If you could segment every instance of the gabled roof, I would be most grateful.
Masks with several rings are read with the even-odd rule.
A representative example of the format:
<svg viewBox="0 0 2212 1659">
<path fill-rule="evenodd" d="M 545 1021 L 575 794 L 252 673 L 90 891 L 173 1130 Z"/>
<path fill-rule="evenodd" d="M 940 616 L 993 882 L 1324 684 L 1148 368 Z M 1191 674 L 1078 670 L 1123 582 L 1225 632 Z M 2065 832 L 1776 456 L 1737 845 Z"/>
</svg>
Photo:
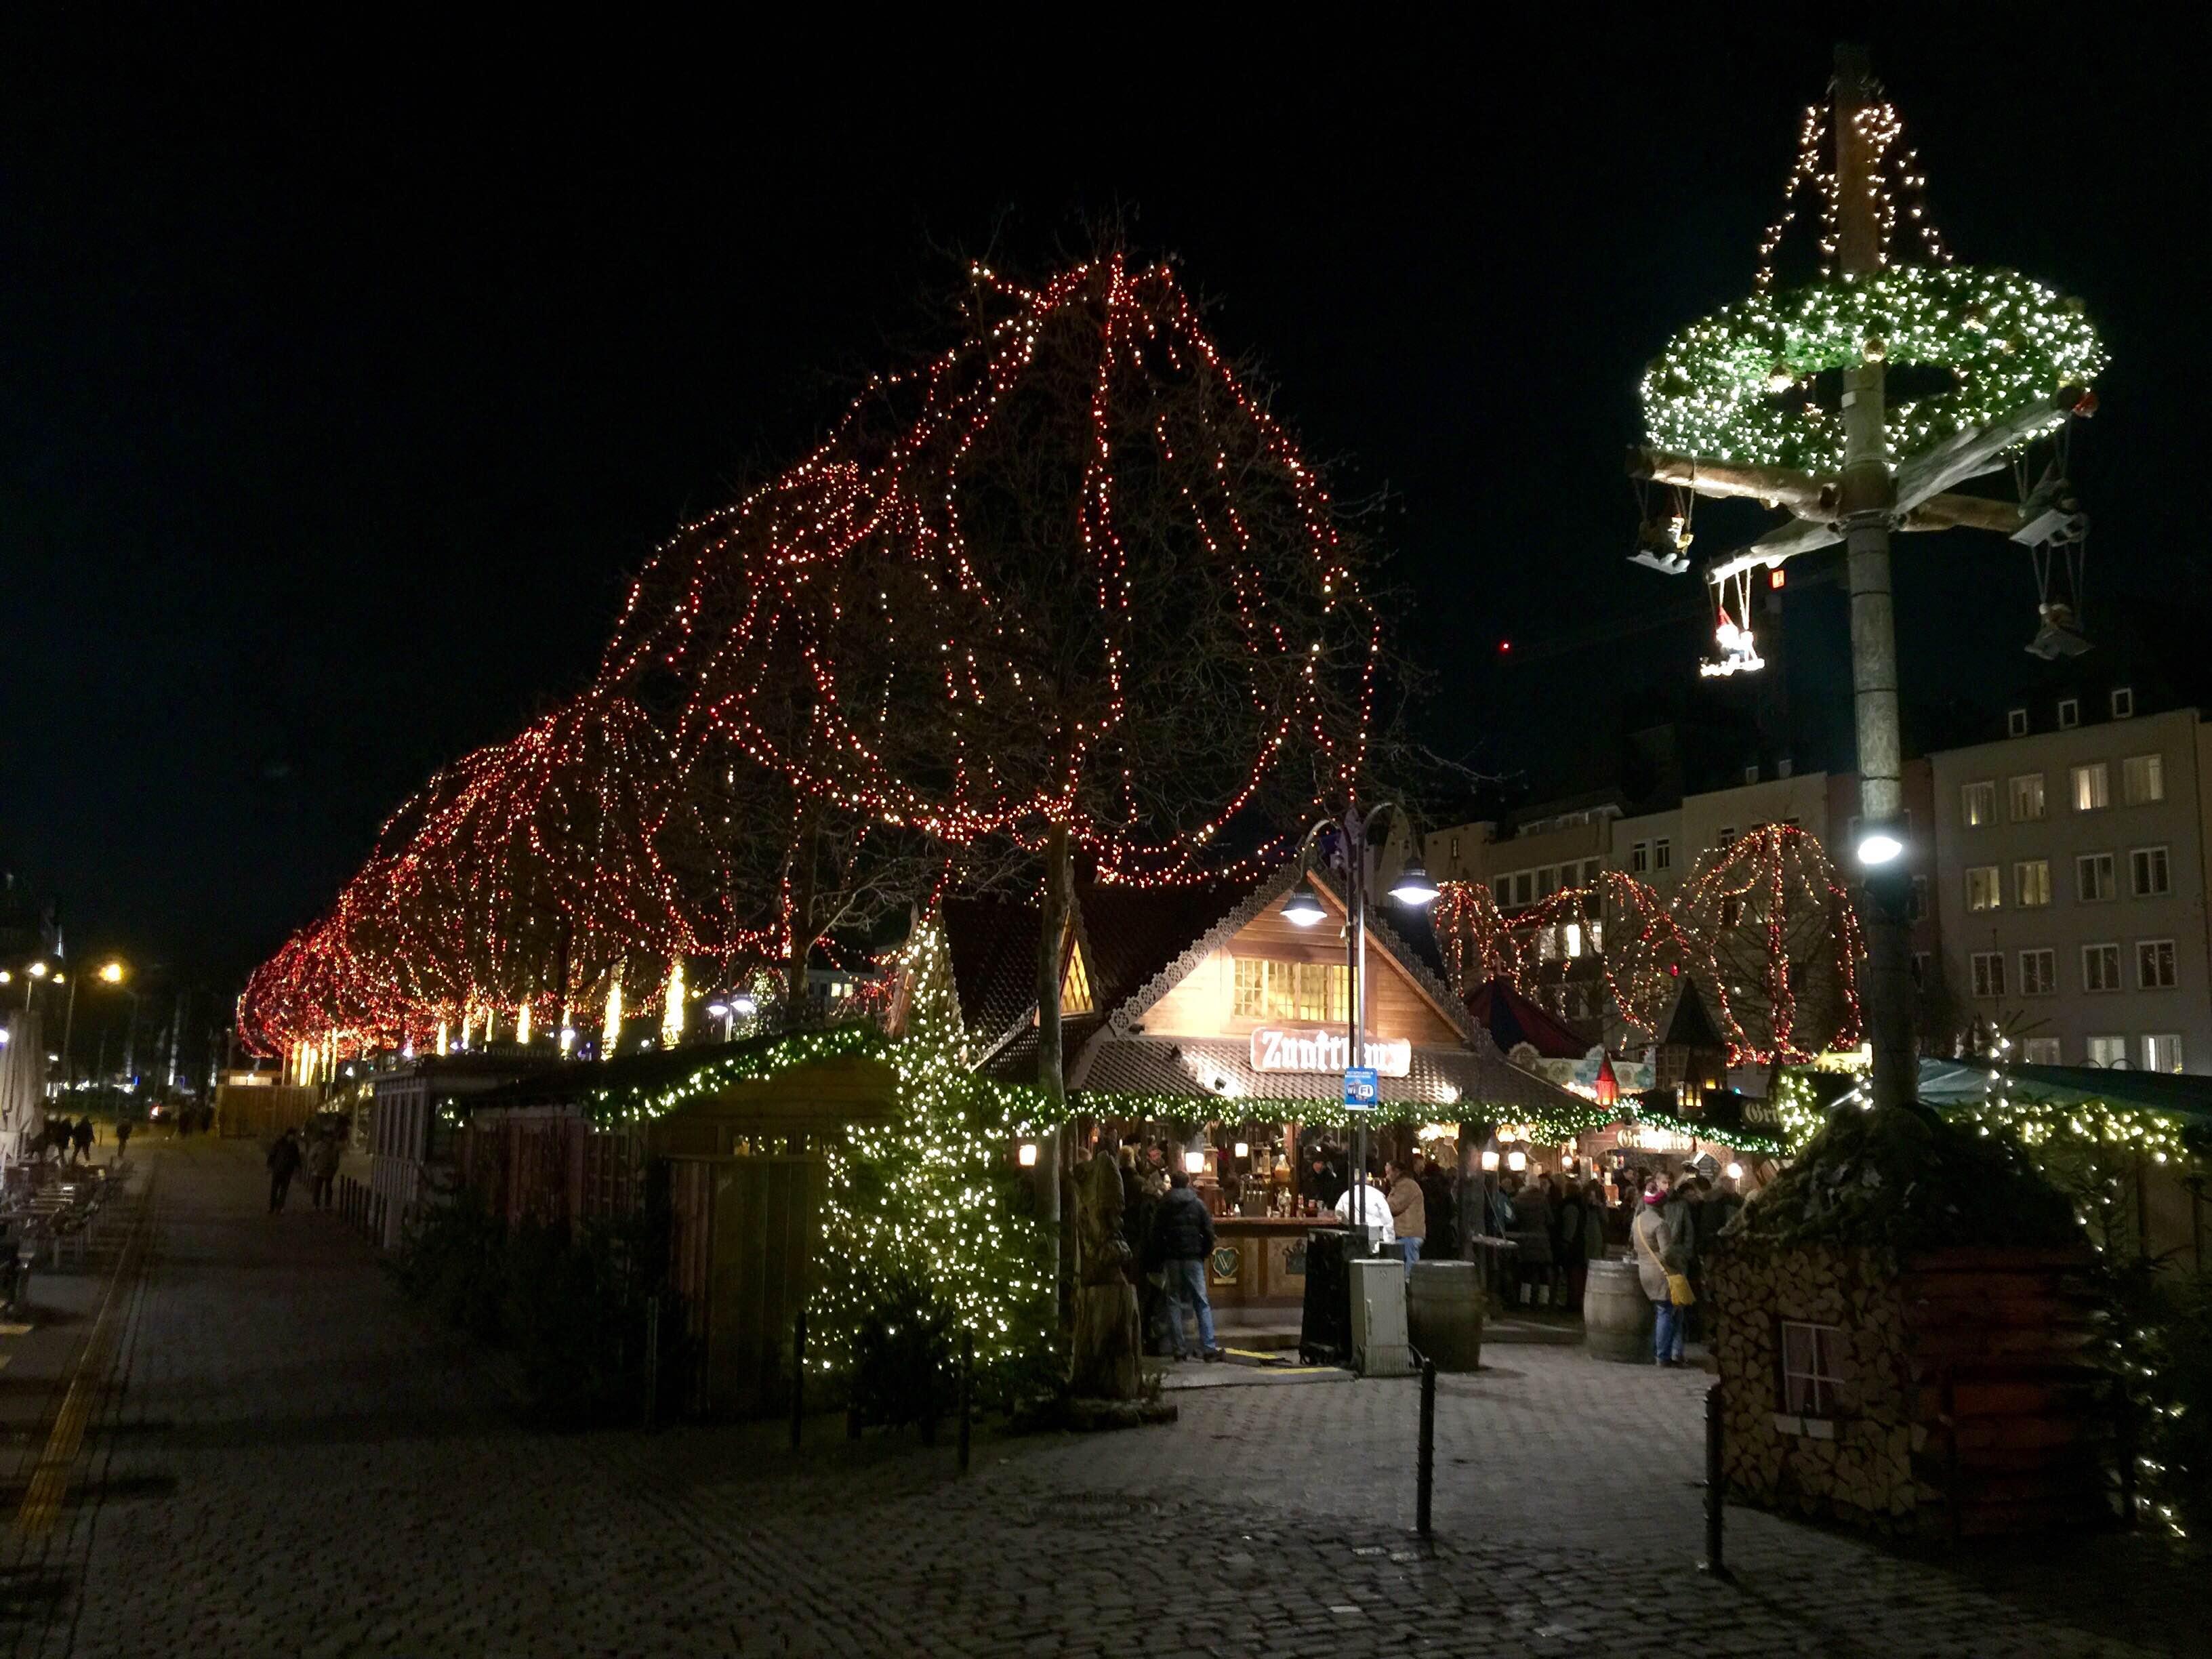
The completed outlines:
<svg viewBox="0 0 2212 1659">
<path fill-rule="evenodd" d="M 1485 981 L 1467 1000 L 1467 1006 L 1475 1024 L 1490 1033 L 1500 1050 L 1509 1054 L 1518 1043 L 1527 1042 L 1541 1058 L 1579 1059 L 1595 1046 L 1500 977 Z"/>
<path fill-rule="evenodd" d="M 1681 991 L 1662 1042 L 1663 1046 L 1679 1046 L 1697 1048 L 1728 1048 L 1728 1040 L 1720 1034 L 1692 978 L 1685 975 L 1681 981 Z"/>
<path fill-rule="evenodd" d="M 1152 986 L 1194 938 L 1205 934 L 1251 893 L 1255 884 L 1249 879 L 1145 888 L 1079 881 L 1074 895 L 1073 921 L 1090 978 L 1094 1012 L 1066 1020 L 1062 1036 L 1066 1054 L 1131 1000 Z M 1020 1061 L 1015 1050 L 1026 1048 L 1030 1058 L 1022 1079 L 1033 1077 L 1040 912 L 1034 903 L 981 898 L 950 898 L 941 907 L 963 1020 L 994 1075 Z"/>
<path fill-rule="evenodd" d="M 1304 870 L 1297 860 L 1290 860 L 1249 891 L 1238 903 L 1184 946 L 1134 994 L 1111 1010 L 1109 1023 L 1118 1036 L 1133 1035 L 1143 1014 L 1202 963 L 1289 893 L 1304 875 L 1342 912 L 1347 904 L 1340 879 L 1327 869 Z M 1433 963 L 1436 948 L 1423 911 L 1413 911 L 1415 921 L 1401 928 L 1385 916 L 1380 905 L 1370 905 L 1368 914 L 1368 941 L 1403 970 L 1436 1011 L 1464 1038 L 1475 1029 L 1462 1000 L 1447 987 Z M 1415 941 L 1426 941 L 1425 953 Z"/>
</svg>

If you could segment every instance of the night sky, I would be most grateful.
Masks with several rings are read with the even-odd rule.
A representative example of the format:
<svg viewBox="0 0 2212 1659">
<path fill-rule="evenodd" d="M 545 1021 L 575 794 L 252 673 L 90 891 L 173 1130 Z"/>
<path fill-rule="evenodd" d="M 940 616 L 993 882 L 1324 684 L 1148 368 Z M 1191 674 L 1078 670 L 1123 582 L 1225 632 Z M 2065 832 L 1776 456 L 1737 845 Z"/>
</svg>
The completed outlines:
<svg viewBox="0 0 2212 1659">
<path fill-rule="evenodd" d="M 865 374 L 938 343 L 932 307 L 972 253 L 1036 272 L 1116 215 L 1137 252 L 1176 256 L 1229 348 L 1260 357 L 1285 415 L 1347 498 L 1391 491 L 1378 531 L 1405 593 L 1402 641 L 1437 677 L 1417 730 L 1508 786 L 1571 757 L 1582 733 L 1665 702 L 1704 643 L 1696 589 L 1629 567 L 1635 501 L 1622 473 L 1641 365 L 1682 325 L 1749 291 L 1756 244 L 1792 159 L 1798 110 L 1823 89 L 1835 23 L 1773 7 L 1740 12 L 1723 52 L 1692 24 L 1579 22 L 1572 37 L 1534 45 L 1492 35 L 1243 34 L 1208 46 L 1167 15 L 1084 14 L 1101 34 L 1018 66 L 940 37 L 859 69 L 862 14 L 824 15 L 808 40 L 297 39 L 156 33 L 137 23 L 65 38 L 16 18 L 0 47 L 0 862 L 62 902 L 73 956 L 114 947 L 222 988 L 325 905 L 391 807 L 437 764 L 511 732 L 589 677 L 629 574 L 670 530 L 797 457 Z M 2014 266 L 2085 299 L 2114 358 L 2075 467 L 2093 513 L 2088 631 L 2202 642 L 2206 531 L 2184 511 L 2206 366 L 2199 226 L 2208 185 L 2197 39 L 2111 32 L 2112 9 L 1945 8 L 1942 27 L 1856 23 L 1920 149 L 1936 218 L 1962 260 Z M 1999 696 L 2033 623 L 2026 554 L 1965 533 L 1905 543 L 1899 577 L 1908 704 Z M 1841 708 L 1842 614 L 1814 587 L 1793 604 L 1792 686 Z"/>
</svg>

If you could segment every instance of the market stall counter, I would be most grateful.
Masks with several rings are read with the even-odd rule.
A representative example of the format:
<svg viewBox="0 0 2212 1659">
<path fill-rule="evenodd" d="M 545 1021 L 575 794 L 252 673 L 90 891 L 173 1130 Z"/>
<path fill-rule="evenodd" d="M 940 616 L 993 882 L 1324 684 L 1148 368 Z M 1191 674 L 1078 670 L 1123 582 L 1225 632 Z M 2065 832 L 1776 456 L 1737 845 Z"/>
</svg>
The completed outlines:
<svg viewBox="0 0 2212 1659">
<path fill-rule="evenodd" d="M 1294 1320 L 1305 1296 L 1307 1241 L 1316 1231 L 1342 1231 L 1340 1223 L 1311 1218 L 1231 1215 L 1216 1218 L 1216 1244 L 1208 1271 L 1209 1295 L 1218 1313 L 1245 1323 Z"/>
</svg>

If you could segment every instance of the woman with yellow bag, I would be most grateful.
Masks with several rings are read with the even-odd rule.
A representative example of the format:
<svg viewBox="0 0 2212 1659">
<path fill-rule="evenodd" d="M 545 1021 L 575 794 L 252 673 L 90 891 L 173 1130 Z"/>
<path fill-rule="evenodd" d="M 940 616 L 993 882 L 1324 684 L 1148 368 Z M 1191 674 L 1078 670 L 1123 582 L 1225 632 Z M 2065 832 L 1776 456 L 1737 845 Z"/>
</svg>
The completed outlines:
<svg viewBox="0 0 2212 1659">
<path fill-rule="evenodd" d="M 1682 1311 L 1696 1300 L 1684 1269 L 1685 1257 L 1672 1236 L 1662 1211 L 1668 1193 L 1664 1177 L 1654 1174 L 1644 1180 L 1641 1203 L 1631 1229 L 1632 1244 L 1637 1256 L 1641 1288 L 1655 1306 L 1655 1359 L 1661 1367 L 1676 1367 L 1684 1362 L 1686 1334 Z"/>
</svg>

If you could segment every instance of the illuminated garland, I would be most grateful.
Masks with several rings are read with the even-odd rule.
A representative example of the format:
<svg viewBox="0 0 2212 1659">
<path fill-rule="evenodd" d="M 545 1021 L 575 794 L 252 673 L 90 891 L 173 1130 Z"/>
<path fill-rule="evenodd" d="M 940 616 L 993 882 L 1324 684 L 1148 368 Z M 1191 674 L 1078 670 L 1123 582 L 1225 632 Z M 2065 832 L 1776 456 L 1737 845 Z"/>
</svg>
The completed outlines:
<svg viewBox="0 0 2212 1659">
<path fill-rule="evenodd" d="M 1321 477 L 1206 331 L 1172 269 L 1113 255 L 1029 287 L 974 269 L 969 336 L 923 365 L 873 380 L 814 453 L 741 502 L 684 530 L 635 583 L 593 688 L 512 740 L 463 758 L 399 810 L 329 914 L 257 969 L 239 1004 L 240 1036 L 312 1076 L 356 1054 L 595 1031 L 598 1009 L 618 1006 L 628 1030 L 681 1029 L 684 1011 L 654 1005 L 668 986 L 726 984 L 934 890 L 966 848 L 1036 849 L 1059 827 L 1106 882 L 1172 883 L 1274 859 L 1236 852 L 1317 799 L 1354 794 L 1364 773 L 1380 633 Z M 1037 560 L 1034 535 L 996 529 L 1023 489 L 1063 492 L 1020 507 L 1071 541 L 1065 571 Z M 816 844 L 826 823 L 849 852 L 825 896 Z"/>
<path fill-rule="evenodd" d="M 2014 272 L 1996 269 L 1911 266 L 1888 269 L 1863 278 L 1833 276 L 1790 294 L 1758 294 L 1694 324 L 1675 337 L 1648 368 L 1641 386 L 1649 441 L 1674 454 L 1741 465 L 1783 465 L 1823 475 L 1841 468 L 1843 422 L 1809 398 L 1815 376 L 1871 360 L 1948 368 L 1958 384 L 1947 392 L 1890 406 L 1889 429 L 1892 454 L 1906 458 L 1962 431 L 1993 424 L 2036 397 L 2087 385 L 2104 366 L 2106 355 L 2078 304 Z"/>
<path fill-rule="evenodd" d="M 1670 904 L 1644 883 L 1617 871 L 1602 872 L 1595 886 L 1559 890 L 1508 917 L 1484 883 L 1441 883 L 1434 923 L 1449 975 L 1464 995 L 1493 976 L 1534 997 L 1587 957 L 1597 961 L 1613 1009 L 1626 1024 L 1652 1038 L 1680 996 L 1681 975 L 1688 974 L 1712 1002 L 1735 1064 L 1802 1059 L 1824 1047 L 1854 1048 L 1863 1030 L 1856 976 L 1864 940 L 1850 893 L 1817 837 L 1796 826 L 1770 823 L 1701 857 Z M 1808 1025 L 1801 1018 L 1801 999 L 1814 991 L 1832 1000 Z"/>
</svg>

